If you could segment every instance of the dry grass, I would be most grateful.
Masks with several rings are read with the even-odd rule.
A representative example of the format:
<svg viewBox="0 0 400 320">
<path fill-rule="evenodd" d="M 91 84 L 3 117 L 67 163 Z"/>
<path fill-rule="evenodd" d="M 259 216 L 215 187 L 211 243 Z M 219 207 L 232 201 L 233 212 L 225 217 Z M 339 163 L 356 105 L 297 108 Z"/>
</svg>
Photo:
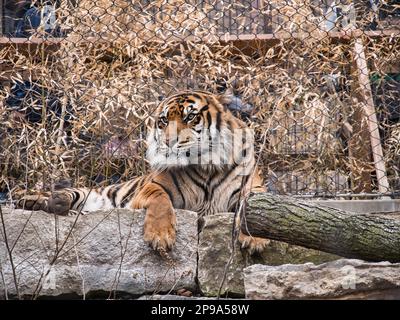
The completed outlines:
<svg viewBox="0 0 400 320">
<path fill-rule="evenodd" d="M 64 1 L 58 10 L 59 22 L 68 33 L 58 49 L 50 55 L 43 46 L 29 55 L 10 47 L 0 50 L 0 59 L 13 65 L 12 81 L 0 90 L 0 147 L 1 189 L 11 188 L 48 189 L 61 179 L 70 179 L 76 187 L 97 182 L 108 183 L 118 177 L 125 179 L 144 173 L 148 168 L 144 158 L 146 129 L 159 99 L 183 89 L 198 88 L 217 92 L 222 82 L 245 102 L 255 106 L 250 125 L 256 130 L 259 144 L 266 132 L 269 142 L 261 155 L 262 168 L 271 189 L 282 193 L 346 192 L 351 191 L 350 181 L 355 172 L 372 169 L 370 158 L 354 159 L 349 155 L 347 129 L 354 121 L 354 113 L 358 106 L 355 85 L 356 80 L 349 70 L 353 40 L 343 42 L 329 39 L 323 28 L 323 20 L 313 1 L 292 1 L 286 6 L 280 1 L 274 1 L 240 15 L 237 6 L 230 4 L 224 6 L 224 16 L 213 7 L 222 3 L 215 1 L 204 1 L 200 8 L 197 1 L 141 1 L 105 0 L 99 1 L 83 0 L 76 9 Z M 46 90 L 59 98 L 61 111 L 56 115 L 51 113 L 45 93 L 38 97 L 39 112 L 48 116 L 36 123 L 27 122 L 23 109 L 13 110 L 4 105 L 12 84 L 24 76 L 37 80 Z M 235 32 L 253 33 L 259 28 L 253 23 L 272 16 L 271 25 L 276 34 L 295 34 L 297 38 L 273 44 L 259 41 L 247 42 L 223 42 L 219 40 L 222 20 L 226 20 L 229 14 L 241 18 L 236 21 Z M 364 38 L 367 45 L 367 58 L 372 70 L 380 75 L 386 75 L 388 64 L 399 60 L 400 43 L 398 37 L 383 40 Z M 392 137 L 384 140 L 385 160 L 389 167 L 399 158 L 399 151 L 389 123 L 386 130 Z M 390 169 L 391 178 L 398 178 L 398 171 Z M 28 108 L 33 102 L 26 101 L 23 108 Z M 114 152 L 121 143 L 121 150 Z"/>
</svg>

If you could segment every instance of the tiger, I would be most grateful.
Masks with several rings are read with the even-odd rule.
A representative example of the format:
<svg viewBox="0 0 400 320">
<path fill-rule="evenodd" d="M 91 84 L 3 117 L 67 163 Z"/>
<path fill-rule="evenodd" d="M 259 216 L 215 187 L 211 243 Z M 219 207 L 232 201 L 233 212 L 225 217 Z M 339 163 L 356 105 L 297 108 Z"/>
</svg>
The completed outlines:
<svg viewBox="0 0 400 320">
<path fill-rule="evenodd" d="M 66 215 L 72 210 L 86 213 L 102 209 L 106 210 L 115 208 L 146 209 L 143 231 L 144 240 L 156 251 L 168 251 L 173 248 L 176 238 L 176 209 L 183 209 L 197 212 L 200 217 L 221 212 L 231 212 L 237 210 L 243 198 L 251 192 L 266 192 L 255 158 L 253 134 L 243 121 L 233 115 L 227 107 L 228 95 L 222 95 L 200 90 L 179 92 L 164 99 L 156 108 L 153 121 L 147 137 L 147 148 L 146 157 L 152 170 L 147 174 L 124 182 L 96 188 L 66 188 L 36 195 L 27 195 L 18 200 L 16 206 L 28 210 L 40 210 L 59 215 Z M 246 235 L 240 231 L 238 237 L 242 248 L 248 250 L 251 254 L 264 251 L 269 240 Z"/>
</svg>

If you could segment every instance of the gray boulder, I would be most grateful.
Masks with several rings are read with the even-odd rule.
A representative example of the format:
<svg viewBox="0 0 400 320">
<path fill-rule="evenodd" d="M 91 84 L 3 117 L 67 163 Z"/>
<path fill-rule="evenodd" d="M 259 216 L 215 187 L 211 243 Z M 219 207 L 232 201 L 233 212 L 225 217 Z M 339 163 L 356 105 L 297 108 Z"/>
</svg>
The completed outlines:
<svg viewBox="0 0 400 320">
<path fill-rule="evenodd" d="M 232 247 L 231 235 L 233 220 L 233 213 L 221 213 L 214 215 L 205 217 L 203 229 L 199 236 L 199 245 L 198 278 L 200 288 L 204 295 L 209 296 L 217 296 L 225 271 L 225 269 L 231 257 Z M 266 250 L 260 255 L 249 256 L 246 251 L 241 250 L 237 244 L 232 256 L 232 260 L 227 269 L 226 278 L 220 294 L 240 297 L 245 295 L 242 269 L 246 267 L 255 264 L 279 265 L 289 263 L 297 264 L 308 262 L 313 262 L 317 264 L 338 259 L 338 256 L 277 241 L 271 241 Z"/>
<path fill-rule="evenodd" d="M 392 264 L 388 262 L 371 263 L 360 260 L 350 259 L 341 259 L 339 260 L 330 262 L 319 265 L 309 263 L 298 265 L 289 264 L 278 266 L 254 265 L 248 267 L 244 269 L 244 282 L 246 294 L 246 298 L 251 299 L 400 299 L 400 263 Z"/>
<path fill-rule="evenodd" d="M 1 229 L 0 238 L 0 269 L 3 281 L 0 278 L 0 298 L 20 296 L 80 296 L 99 293 L 106 297 L 115 297 L 115 293 L 137 296 L 149 293 L 168 292 L 183 288 L 190 290 L 196 290 L 195 280 L 197 264 L 197 214 L 193 212 L 178 210 L 177 215 L 178 224 L 176 245 L 170 254 L 173 260 L 173 265 L 150 248 L 143 240 L 143 231 L 144 211 L 140 210 L 134 211 L 123 209 L 93 212 L 88 215 L 61 217 L 42 212 L 31 212 L 3 208 L 3 215 L 6 234 Z M 8 250 L 4 239 L 7 238 Z M 11 263 L 9 251 L 11 251 L 12 263 Z"/>
</svg>

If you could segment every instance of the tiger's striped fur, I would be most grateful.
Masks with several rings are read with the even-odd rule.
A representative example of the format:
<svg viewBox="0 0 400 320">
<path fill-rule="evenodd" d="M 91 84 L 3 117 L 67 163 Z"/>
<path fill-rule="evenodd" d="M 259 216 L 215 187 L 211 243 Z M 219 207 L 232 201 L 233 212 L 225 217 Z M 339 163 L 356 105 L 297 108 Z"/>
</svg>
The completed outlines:
<svg viewBox="0 0 400 320">
<path fill-rule="evenodd" d="M 153 169 L 149 174 L 123 183 L 107 186 L 103 188 L 68 188 L 48 194 L 36 196 L 27 196 L 19 201 L 16 206 L 31 210 L 39 209 L 58 214 L 66 214 L 71 210 L 86 212 L 102 209 L 123 208 L 145 208 L 144 238 L 154 249 L 163 250 L 169 249 L 174 245 L 176 218 L 174 209 L 182 209 L 191 210 L 203 215 L 236 210 L 241 195 L 250 191 L 265 191 L 257 171 L 254 154 L 254 144 L 244 123 L 232 115 L 222 103 L 224 98 L 203 91 L 180 92 L 164 100 L 157 108 L 155 123 L 149 135 L 147 157 Z M 260 251 L 266 246 L 266 240 L 248 237 L 241 234 L 240 239 L 243 245 L 249 247 L 250 251 Z"/>
</svg>

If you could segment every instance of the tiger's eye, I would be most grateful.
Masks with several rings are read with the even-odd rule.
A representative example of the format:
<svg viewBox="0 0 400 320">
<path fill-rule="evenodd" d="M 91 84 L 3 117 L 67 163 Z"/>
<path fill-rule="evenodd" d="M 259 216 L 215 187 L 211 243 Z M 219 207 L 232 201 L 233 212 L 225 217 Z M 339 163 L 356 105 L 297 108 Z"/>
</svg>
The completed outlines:
<svg viewBox="0 0 400 320">
<path fill-rule="evenodd" d="M 187 123 L 188 122 L 194 120 L 192 119 L 196 118 L 197 114 L 194 114 L 193 113 L 189 114 L 186 118 Z"/>
</svg>

